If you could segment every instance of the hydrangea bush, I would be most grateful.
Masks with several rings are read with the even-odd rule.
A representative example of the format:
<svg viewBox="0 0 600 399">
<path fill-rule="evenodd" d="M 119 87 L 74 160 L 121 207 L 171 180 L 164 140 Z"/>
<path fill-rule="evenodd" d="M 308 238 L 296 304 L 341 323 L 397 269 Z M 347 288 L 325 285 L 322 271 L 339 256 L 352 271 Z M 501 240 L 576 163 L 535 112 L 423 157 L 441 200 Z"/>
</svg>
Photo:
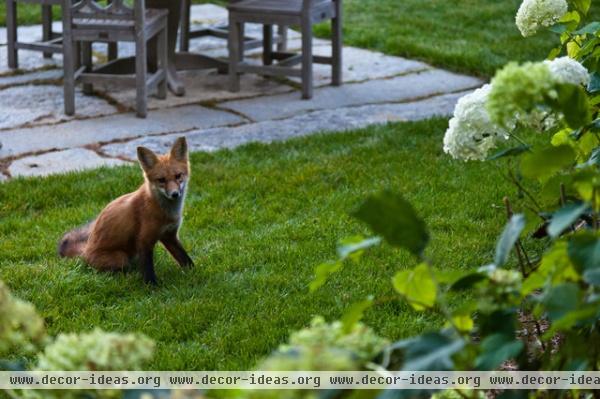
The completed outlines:
<svg viewBox="0 0 600 399">
<path fill-rule="evenodd" d="M 328 323 L 321 317 L 315 317 L 308 328 L 302 329 L 291 334 L 287 343 L 282 345 L 268 357 L 258 364 L 257 369 L 265 371 L 302 371 L 306 370 L 321 371 L 343 371 L 364 370 L 367 364 L 388 345 L 389 341 L 377 335 L 373 330 L 361 323 L 354 323 L 349 326 L 339 321 Z M 258 390 L 248 390 L 240 393 L 239 397 L 245 399 L 274 398 L 272 399 L 319 398 L 321 394 L 317 391 L 297 390 L 274 390 L 270 391 Z"/>
<path fill-rule="evenodd" d="M 566 0 L 524 0 L 518 10 L 516 17 L 516 25 L 524 37 L 531 36 L 538 32 L 541 28 L 552 26 L 562 18 L 568 12 L 568 5 Z"/>
<path fill-rule="evenodd" d="M 21 364 L 2 360 L 4 358 L 14 361 L 17 357 L 37 353 L 36 360 L 29 369 L 33 371 L 105 371 L 142 370 L 145 363 L 152 359 L 155 345 L 153 341 L 141 334 L 122 334 L 96 329 L 89 333 L 73 334 L 60 334 L 54 339 L 46 335 L 43 319 L 38 315 L 33 305 L 14 297 L 0 279 L 0 371 L 3 367 L 18 368 Z M 119 390 L 100 390 L 94 391 L 72 390 L 24 390 L 20 393 L 9 392 L 11 397 L 21 397 L 31 399 L 109 398 L 120 398 L 124 394 Z"/>
<path fill-rule="evenodd" d="M 415 311 L 436 313 L 446 322 L 442 328 L 394 343 L 384 350 L 380 367 L 392 370 L 599 370 L 600 364 L 600 292 L 600 22 L 589 21 L 591 0 L 524 0 L 516 14 L 516 25 L 524 37 L 548 28 L 557 35 L 560 43 L 544 61 L 508 64 L 497 72 L 491 82 L 459 100 L 443 140 L 443 151 L 459 161 L 485 161 L 497 163 L 515 185 L 515 191 L 503 199 L 507 223 L 498 240 L 493 259 L 466 272 L 440 271 L 424 256 L 430 237 L 425 224 L 412 206 L 400 195 L 387 191 L 370 196 L 353 215 L 368 225 L 376 235 L 342 240 L 338 248 L 339 259 L 318 266 L 311 289 L 317 289 L 336 273 L 359 260 L 362 254 L 384 243 L 410 251 L 416 260 L 417 266 L 399 271 L 390 279 L 394 289 Z M 383 297 L 352 306 L 344 319 L 360 320 L 363 312 L 371 306 L 394 298 Z M 390 391 L 374 395 L 383 398 L 429 397 L 434 391 Z M 435 393 L 435 397 L 481 397 L 481 392 L 462 391 Z M 548 392 L 520 390 L 503 394 L 512 397 L 548 397 Z M 473 295 L 459 307 L 449 305 L 451 296 L 467 290 Z M 585 398 L 592 393 L 577 392 Z"/>
<path fill-rule="evenodd" d="M 353 237 L 340 242 L 337 260 L 318 265 L 310 290 L 316 290 L 347 265 L 356 263 L 364 252 L 385 243 L 412 253 L 418 265 L 398 271 L 390 280 L 398 298 L 368 298 L 351 306 L 340 321 L 327 323 L 321 318 L 314 319 L 310 327 L 291 334 L 289 341 L 256 366 L 263 370 L 344 370 L 373 368 L 395 370 L 479 370 L 508 369 L 535 370 L 596 370 L 600 368 L 600 298 L 600 55 L 600 22 L 588 21 L 591 0 L 524 0 L 516 14 L 516 23 L 523 36 L 530 36 L 547 27 L 557 34 L 560 42 L 545 61 L 505 65 L 490 83 L 459 100 L 443 141 L 443 150 L 457 160 L 501 162 L 516 187 L 516 202 L 504 201 L 508 222 L 500 236 L 492 260 L 467 272 L 448 272 L 437 270 L 424 255 L 430 238 L 425 222 L 402 196 L 387 191 L 368 198 L 353 215 L 371 227 L 374 237 Z M 37 369 L 105 369 L 138 368 L 151 357 L 153 345 L 147 338 L 95 331 L 89 334 L 62 334 L 38 355 Z M 442 328 L 390 344 L 360 322 L 364 312 L 377 303 L 402 298 L 416 312 L 435 312 L 446 321 Z M 43 323 L 30 305 L 14 299 L 0 282 L 0 355 L 18 350 L 28 354 L 45 344 Z M 343 396 L 384 399 L 410 397 L 484 397 L 480 392 L 465 390 L 449 392 L 417 391 L 363 391 L 355 393 L 296 391 L 233 391 L 233 397 L 314 398 Z M 467 290 L 473 293 L 472 299 L 458 307 L 449 306 L 449 296 Z M 513 397 L 546 397 L 544 392 L 520 390 L 508 394 Z M 526 248 L 532 237 L 544 238 L 543 244 Z M 88 396 L 119 395 L 116 391 L 88 393 Z M 201 394 L 176 392 L 173 396 L 205 397 Z"/>
<path fill-rule="evenodd" d="M 42 345 L 46 338 L 45 330 L 43 320 L 36 312 L 34 307 L 29 303 L 15 298 L 10 292 L 4 283 L 0 279 L 0 359 L 8 356 L 12 354 L 29 354 L 33 353 Z"/>
</svg>

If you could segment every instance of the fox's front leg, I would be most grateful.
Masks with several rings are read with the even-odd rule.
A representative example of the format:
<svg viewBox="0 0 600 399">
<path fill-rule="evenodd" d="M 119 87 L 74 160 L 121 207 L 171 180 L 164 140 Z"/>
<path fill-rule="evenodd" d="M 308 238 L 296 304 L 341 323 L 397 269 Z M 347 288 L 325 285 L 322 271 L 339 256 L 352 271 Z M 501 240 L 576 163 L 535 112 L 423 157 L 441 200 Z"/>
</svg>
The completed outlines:
<svg viewBox="0 0 600 399">
<path fill-rule="evenodd" d="M 158 285 L 154 268 L 153 253 L 153 245 L 139 250 L 138 253 L 138 260 L 140 265 L 143 278 L 145 282 L 154 285 Z"/>
<path fill-rule="evenodd" d="M 193 260 L 189 256 L 179 240 L 176 233 L 170 233 L 165 235 L 161 238 L 161 242 L 177 262 L 181 267 L 190 267 L 194 266 Z"/>
</svg>

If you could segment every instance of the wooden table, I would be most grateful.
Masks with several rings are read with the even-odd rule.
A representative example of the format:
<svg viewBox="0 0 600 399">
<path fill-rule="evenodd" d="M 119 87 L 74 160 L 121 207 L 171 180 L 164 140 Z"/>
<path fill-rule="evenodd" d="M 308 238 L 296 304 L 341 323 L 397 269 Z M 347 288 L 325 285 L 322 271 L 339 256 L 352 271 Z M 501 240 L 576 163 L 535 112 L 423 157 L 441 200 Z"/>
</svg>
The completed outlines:
<svg viewBox="0 0 600 399">
<path fill-rule="evenodd" d="M 146 0 L 146 7 L 151 8 L 155 8 L 168 9 L 168 54 L 169 64 L 167 70 L 167 80 L 170 91 L 177 96 L 181 96 L 185 94 L 185 88 L 183 83 L 178 75 L 177 71 L 184 70 L 211 69 L 217 69 L 221 73 L 227 73 L 228 67 L 227 62 L 200 54 L 188 52 L 176 52 L 177 35 L 181 20 L 183 0 Z M 112 62 L 104 68 L 100 69 L 112 72 L 118 71 L 120 73 L 134 73 L 135 69 L 135 57 L 128 57 L 126 58 L 120 58 Z M 153 54 L 152 46 L 150 46 L 149 54 Z"/>
</svg>

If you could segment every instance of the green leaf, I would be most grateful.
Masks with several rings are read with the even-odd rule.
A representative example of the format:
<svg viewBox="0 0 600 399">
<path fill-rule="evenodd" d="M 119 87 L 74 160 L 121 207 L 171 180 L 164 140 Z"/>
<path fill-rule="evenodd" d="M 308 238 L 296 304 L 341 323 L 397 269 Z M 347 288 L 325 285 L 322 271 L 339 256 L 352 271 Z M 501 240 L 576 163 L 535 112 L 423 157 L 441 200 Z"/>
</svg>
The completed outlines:
<svg viewBox="0 0 600 399">
<path fill-rule="evenodd" d="M 584 272 L 583 277 L 584 281 L 592 285 L 600 286 L 600 268 L 595 268 L 597 269 L 589 269 Z"/>
<path fill-rule="evenodd" d="M 516 156 L 528 151 L 531 147 L 528 145 L 520 145 L 518 146 L 501 150 L 490 156 L 487 160 L 493 160 L 509 156 Z"/>
<path fill-rule="evenodd" d="M 486 336 L 498 333 L 502 333 L 506 335 L 513 336 L 516 329 L 517 319 L 517 309 L 510 307 L 504 307 L 489 313 L 481 312 L 477 314 L 478 330 L 480 336 Z"/>
<path fill-rule="evenodd" d="M 525 226 L 525 220 L 524 215 L 515 213 L 505 227 L 496 247 L 495 259 L 494 264 L 499 267 L 502 266 L 507 262 L 510 252 L 513 248 Z"/>
<path fill-rule="evenodd" d="M 343 264 L 339 261 L 330 261 L 318 265 L 315 269 L 315 277 L 313 281 L 309 284 L 309 288 L 310 292 L 313 292 L 319 288 L 324 285 L 330 275 L 340 270 Z"/>
<path fill-rule="evenodd" d="M 548 30 L 554 33 L 561 34 L 567 31 L 568 30 L 568 26 L 563 24 L 556 24 L 548 28 Z"/>
<path fill-rule="evenodd" d="M 576 155 L 571 146 L 567 145 L 561 145 L 559 146 L 551 146 L 523 155 L 521 163 L 521 169 L 523 176 L 533 179 L 538 179 L 543 182 L 548 179 L 558 172 L 574 163 Z"/>
<path fill-rule="evenodd" d="M 415 310 L 422 310 L 434 306 L 437 295 L 437 286 L 431 275 L 428 265 L 421 263 L 412 270 L 406 270 L 396 273 L 392 280 L 395 290 L 404 297 Z"/>
<path fill-rule="evenodd" d="M 585 306 L 578 309 L 567 312 L 563 317 L 553 321 L 549 330 L 547 330 L 543 337 L 545 339 L 549 339 L 554 336 L 556 332 L 569 330 L 574 326 L 582 322 L 588 322 L 595 323 L 599 310 L 597 306 Z"/>
<path fill-rule="evenodd" d="M 592 72 L 590 75 L 590 81 L 587 88 L 588 92 L 591 94 L 595 93 L 600 91 L 600 74 L 597 72 Z"/>
<path fill-rule="evenodd" d="M 474 326 L 474 322 L 470 315 L 465 313 L 459 313 L 452 316 L 452 322 L 455 327 L 460 331 L 464 332 L 468 332 L 472 330 Z"/>
<path fill-rule="evenodd" d="M 355 236 L 342 239 L 338 244 L 337 250 L 338 254 L 342 260 L 344 260 L 349 257 L 356 261 L 358 260 L 364 251 L 364 250 L 381 243 L 381 238 L 377 237 L 365 238 L 361 236 Z"/>
<path fill-rule="evenodd" d="M 418 371 L 422 370 L 433 371 L 438 371 L 451 370 L 453 367 L 452 355 L 460 351 L 465 345 L 464 341 L 458 338 L 453 338 L 438 332 L 433 332 L 398 342 L 392 345 L 390 349 L 403 349 L 405 361 L 401 370 L 408 371 Z"/>
<path fill-rule="evenodd" d="M 573 33 L 578 35 L 583 34 L 594 34 L 600 30 L 600 22 L 594 21 L 577 30 Z"/>
<path fill-rule="evenodd" d="M 591 4 L 591 0 L 572 0 L 572 3 L 577 10 L 582 14 L 585 16 L 588 12 L 590 8 Z"/>
<path fill-rule="evenodd" d="M 560 46 L 553 48 L 549 53 L 546 59 L 552 60 L 559 56 L 562 51 L 562 46 Z M 566 27 L 563 25 L 554 25 L 558 27 L 560 26 L 565 27 L 562 29 L 566 31 Z M 559 34 L 564 32 L 556 32 L 559 33 Z"/>
<path fill-rule="evenodd" d="M 354 327 L 362 318 L 366 310 L 373 306 L 374 302 L 372 296 L 369 296 L 367 299 L 354 303 L 346 312 L 341 319 L 342 324 L 342 328 L 345 333 L 351 332 Z"/>
<path fill-rule="evenodd" d="M 26 361 L 24 360 L 12 360 L 0 359 L 0 371 L 26 371 L 27 369 Z"/>
<path fill-rule="evenodd" d="M 558 99 L 555 100 L 553 105 L 555 109 L 563 113 L 565 120 L 571 128 L 576 129 L 589 123 L 591 119 L 590 109 L 586 92 L 581 86 L 570 84 L 561 84 L 557 86 Z"/>
<path fill-rule="evenodd" d="M 575 310 L 578 308 L 580 301 L 580 291 L 577 285 L 573 283 L 564 283 L 551 287 L 545 294 L 542 302 L 550 320 L 554 321 L 560 319 L 570 312 Z"/>
<path fill-rule="evenodd" d="M 594 270 L 600 268 L 600 239 L 589 232 L 583 234 L 579 234 L 573 237 L 569 241 L 568 250 L 568 254 L 577 269 L 582 273 L 588 270 Z"/>
<path fill-rule="evenodd" d="M 555 212 L 547 229 L 548 234 L 553 238 L 560 236 L 562 232 L 574 224 L 580 217 L 583 214 L 589 209 L 589 205 L 586 203 L 572 203 L 565 206 L 556 212 Z"/>
<path fill-rule="evenodd" d="M 481 349 L 482 353 L 476 358 L 475 367 L 479 370 L 489 371 L 494 370 L 505 361 L 519 355 L 524 347 L 523 342 L 505 334 L 494 334 L 485 338 L 481 343 Z"/>
<path fill-rule="evenodd" d="M 377 195 L 369 197 L 354 214 L 355 217 L 368 224 L 375 233 L 382 236 L 390 245 L 407 249 L 416 256 L 421 256 L 428 242 L 429 237 L 425 224 L 421 218 L 419 218 L 414 209 L 409 202 L 405 200 L 402 196 L 386 191 Z"/>
<path fill-rule="evenodd" d="M 578 165 L 578 168 L 583 168 L 591 166 L 600 166 L 600 147 L 595 147 L 592 151 L 589 158 L 588 159 L 585 163 Z"/>
<path fill-rule="evenodd" d="M 450 290 L 455 291 L 460 291 L 469 289 L 481 281 L 486 279 L 488 277 L 484 274 L 480 273 L 471 273 L 459 279 L 450 286 Z"/>
<path fill-rule="evenodd" d="M 559 241 L 554 243 L 551 249 L 544 254 L 538 268 L 533 271 L 525 280 L 522 285 L 521 294 L 524 297 L 537 289 L 541 288 L 549 282 L 555 285 L 561 283 L 569 281 L 579 281 L 580 277 L 575 270 L 567 252 L 568 244 L 564 241 Z"/>
</svg>

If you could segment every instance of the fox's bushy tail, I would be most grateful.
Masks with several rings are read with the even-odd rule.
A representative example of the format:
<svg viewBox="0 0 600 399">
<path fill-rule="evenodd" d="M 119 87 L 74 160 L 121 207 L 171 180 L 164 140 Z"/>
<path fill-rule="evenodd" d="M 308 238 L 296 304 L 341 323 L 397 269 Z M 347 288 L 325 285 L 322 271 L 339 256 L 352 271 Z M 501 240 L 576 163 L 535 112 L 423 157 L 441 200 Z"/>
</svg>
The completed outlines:
<svg viewBox="0 0 600 399">
<path fill-rule="evenodd" d="M 90 233 L 92 222 L 90 222 L 85 225 L 77 228 L 66 233 L 59 242 L 58 249 L 58 254 L 62 257 L 68 257 L 68 258 L 80 256 L 83 252 L 87 243 Z"/>
</svg>

